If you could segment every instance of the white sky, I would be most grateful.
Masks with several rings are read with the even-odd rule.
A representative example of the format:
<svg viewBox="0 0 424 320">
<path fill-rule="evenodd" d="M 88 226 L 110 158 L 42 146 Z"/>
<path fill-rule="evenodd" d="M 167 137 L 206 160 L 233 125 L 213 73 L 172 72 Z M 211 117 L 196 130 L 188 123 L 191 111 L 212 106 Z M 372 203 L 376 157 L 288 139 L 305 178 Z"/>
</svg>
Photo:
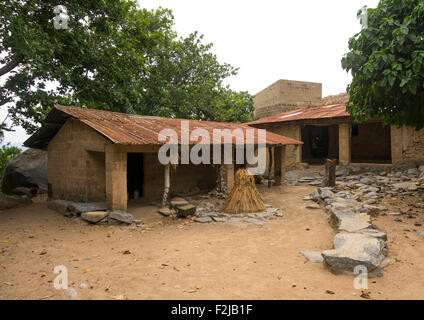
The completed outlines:
<svg viewBox="0 0 424 320">
<path fill-rule="evenodd" d="M 172 9 L 174 16 L 175 28 L 180 36 L 186 36 L 195 30 L 204 35 L 204 41 L 214 43 L 212 50 L 221 62 L 227 62 L 240 69 L 238 74 L 226 82 L 236 91 L 245 90 L 255 94 L 279 79 L 319 82 L 323 84 L 323 96 L 344 92 L 351 78 L 341 67 L 340 59 L 348 51 L 348 39 L 360 30 L 361 26 L 356 16 L 357 11 L 365 5 L 376 8 L 379 0 L 265 0 L 259 1 L 239 0 L 137 0 L 141 6 L 150 9 L 161 7 Z M 15 133 L 6 133 L 4 142 L 10 142 L 15 145 L 20 145 L 28 136 L 19 127 Z"/>
</svg>

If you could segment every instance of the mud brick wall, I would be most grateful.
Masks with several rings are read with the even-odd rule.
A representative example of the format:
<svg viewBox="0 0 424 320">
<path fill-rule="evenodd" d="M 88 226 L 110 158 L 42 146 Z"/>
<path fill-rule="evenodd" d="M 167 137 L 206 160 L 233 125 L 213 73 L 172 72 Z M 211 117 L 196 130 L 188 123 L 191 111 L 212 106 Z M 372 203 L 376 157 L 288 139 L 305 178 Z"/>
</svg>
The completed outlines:
<svg viewBox="0 0 424 320">
<path fill-rule="evenodd" d="M 322 96 L 322 84 L 318 83 L 284 80 L 280 80 L 255 95 L 254 100 L 254 104 L 255 108 L 254 115 L 257 118 L 262 118 L 285 112 L 297 109 L 318 106 L 322 104 L 321 98 Z"/>
<path fill-rule="evenodd" d="M 52 199 L 60 199 L 85 202 L 92 201 L 105 201 L 105 174 L 104 153 L 98 152 L 90 152 L 86 149 L 101 149 L 104 145 L 106 141 L 103 137 L 92 129 L 77 120 L 69 119 L 61 128 L 48 145 L 48 181 L 51 185 Z"/>
<path fill-rule="evenodd" d="M 286 124 L 272 125 L 263 125 L 259 127 L 267 130 L 267 131 L 285 136 L 291 138 L 301 141 L 301 128 L 299 124 L 295 124 L 285 123 Z M 285 149 L 285 159 L 286 167 L 292 167 L 296 165 L 296 163 L 301 162 L 301 152 L 302 146 L 287 145 Z"/>
<path fill-rule="evenodd" d="M 171 186 L 170 191 L 171 195 L 176 194 L 183 194 L 200 189 L 211 189 L 216 185 L 217 175 L 217 169 L 211 165 L 196 165 L 190 164 L 188 165 L 177 165 L 176 170 L 172 169 L 171 172 Z M 162 196 L 164 185 L 164 166 L 159 162 L 157 153 L 144 153 L 144 197 L 147 199 L 160 199 Z"/>
</svg>

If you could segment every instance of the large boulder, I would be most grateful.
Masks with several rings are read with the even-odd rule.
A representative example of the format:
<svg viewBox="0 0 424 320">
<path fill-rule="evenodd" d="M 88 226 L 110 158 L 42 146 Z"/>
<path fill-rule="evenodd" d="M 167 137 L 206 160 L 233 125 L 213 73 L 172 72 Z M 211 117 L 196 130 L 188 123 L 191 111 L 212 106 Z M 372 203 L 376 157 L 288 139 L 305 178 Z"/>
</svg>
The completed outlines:
<svg viewBox="0 0 424 320">
<path fill-rule="evenodd" d="M 14 194 L 14 189 L 22 187 L 38 187 L 42 193 L 47 193 L 47 153 L 48 152 L 36 149 L 28 149 L 11 160 L 6 167 L 2 181 L 2 192 L 8 194 Z"/>
</svg>

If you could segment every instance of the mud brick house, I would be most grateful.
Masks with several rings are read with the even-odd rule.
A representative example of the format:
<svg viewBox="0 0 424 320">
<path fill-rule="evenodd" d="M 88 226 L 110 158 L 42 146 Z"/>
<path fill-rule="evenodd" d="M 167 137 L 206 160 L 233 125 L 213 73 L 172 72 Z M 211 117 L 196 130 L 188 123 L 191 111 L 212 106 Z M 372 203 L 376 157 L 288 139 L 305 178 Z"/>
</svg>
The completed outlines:
<svg viewBox="0 0 424 320">
<path fill-rule="evenodd" d="M 404 126 L 400 128 L 388 125 L 384 127 L 380 119 L 376 118 L 357 124 L 346 111 L 345 104 L 348 99 L 347 94 L 332 96 L 321 99 L 321 84 L 284 80 L 280 80 L 258 93 L 255 98 L 255 113 L 259 119 L 248 124 L 255 127 L 267 129 L 268 131 L 296 139 L 305 143 L 301 146 L 288 146 L 286 154 L 287 166 L 294 166 L 299 163 L 320 164 L 327 158 L 338 159 L 340 165 L 348 165 L 356 163 L 387 164 L 399 165 L 406 164 L 424 164 L 424 130 L 417 131 L 413 128 Z"/>
<path fill-rule="evenodd" d="M 178 164 L 175 169 L 168 169 L 158 161 L 158 151 L 165 142 L 158 138 L 162 129 L 173 129 L 180 135 L 182 120 L 148 116 L 143 116 L 56 105 L 46 117 L 44 125 L 23 144 L 30 148 L 48 149 L 48 177 L 50 198 L 85 202 L 106 201 L 110 209 L 126 210 L 128 198 L 140 197 L 144 199 L 156 199 L 162 197 L 167 179 L 170 180 L 170 192 L 183 194 L 195 188 L 210 189 L 215 186 L 218 173 L 217 166 L 210 164 Z M 272 133 L 266 134 L 266 148 L 273 148 L 275 156 L 273 161 L 275 184 L 284 184 L 285 160 L 285 146 L 301 144 L 299 141 Z M 245 134 L 241 144 L 231 132 L 239 128 L 243 133 L 253 128 L 246 125 L 239 124 L 186 120 L 190 123 L 190 130 L 201 128 L 212 134 L 214 129 L 228 129 L 233 149 L 246 146 Z M 228 189 L 234 183 L 235 163 L 233 156 L 233 164 L 222 165 L 225 171 L 225 181 Z M 189 147 L 195 145 L 198 141 L 190 140 Z M 178 142 L 180 150 L 181 136 L 179 136 Z M 225 137 L 221 141 L 213 143 L 224 143 Z M 254 129 L 256 136 L 259 130 Z M 258 136 L 255 143 L 257 148 Z"/>
</svg>

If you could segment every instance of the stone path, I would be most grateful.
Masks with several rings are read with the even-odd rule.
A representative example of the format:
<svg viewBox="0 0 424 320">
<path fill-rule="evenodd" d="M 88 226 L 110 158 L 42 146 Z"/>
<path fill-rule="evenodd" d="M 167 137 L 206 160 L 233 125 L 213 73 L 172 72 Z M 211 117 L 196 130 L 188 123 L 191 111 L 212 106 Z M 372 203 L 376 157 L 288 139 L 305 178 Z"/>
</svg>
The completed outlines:
<svg viewBox="0 0 424 320">
<path fill-rule="evenodd" d="M 392 197 L 409 194 L 424 190 L 424 166 L 417 168 L 412 168 L 401 171 L 381 172 L 377 175 L 370 172 L 354 175 L 338 175 L 337 183 L 337 189 L 343 188 L 343 191 L 335 192 L 333 188 L 319 188 L 304 200 L 314 201 L 324 206 L 328 213 L 328 222 L 335 229 L 337 233 L 334 239 L 333 248 L 320 253 L 324 262 L 334 270 L 353 271 L 358 266 L 365 266 L 368 271 L 379 270 L 378 274 L 382 275 L 381 269 L 388 265 L 390 259 L 386 258 L 387 252 L 387 234 L 383 231 L 378 229 L 373 223 L 373 217 L 388 209 L 377 205 L 381 198 Z M 310 262 L 321 263 L 317 252 L 303 251 L 299 252 Z M 312 180 L 302 178 L 293 183 L 314 185 L 318 181 L 318 177 Z"/>
</svg>

